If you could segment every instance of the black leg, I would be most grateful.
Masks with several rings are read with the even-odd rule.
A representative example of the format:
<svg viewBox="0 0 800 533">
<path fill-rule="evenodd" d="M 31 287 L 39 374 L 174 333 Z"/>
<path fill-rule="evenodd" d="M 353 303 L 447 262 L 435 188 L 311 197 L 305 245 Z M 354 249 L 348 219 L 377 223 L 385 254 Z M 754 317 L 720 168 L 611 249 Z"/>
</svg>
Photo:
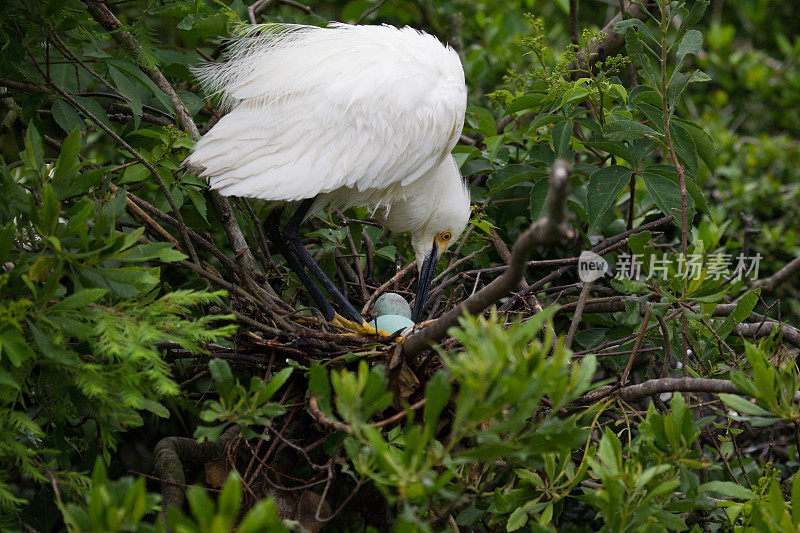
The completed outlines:
<svg viewBox="0 0 800 533">
<path fill-rule="evenodd" d="M 292 216 L 282 233 L 282 239 L 299 262 L 303 264 L 314 277 L 316 277 L 334 301 L 340 307 L 343 317 L 360 325 L 364 322 L 362 316 L 316 263 L 301 242 L 299 236 L 299 227 L 314 202 L 314 198 L 304 200 Z"/>
<path fill-rule="evenodd" d="M 320 310 L 327 321 L 331 321 L 335 316 L 335 311 L 332 306 L 305 270 L 302 264 L 290 249 L 280 230 L 280 217 L 284 207 L 280 207 L 275 209 L 265 221 L 264 225 L 272 242 L 284 257 L 292 270 L 297 274 L 303 284 L 307 289 Z"/>
</svg>

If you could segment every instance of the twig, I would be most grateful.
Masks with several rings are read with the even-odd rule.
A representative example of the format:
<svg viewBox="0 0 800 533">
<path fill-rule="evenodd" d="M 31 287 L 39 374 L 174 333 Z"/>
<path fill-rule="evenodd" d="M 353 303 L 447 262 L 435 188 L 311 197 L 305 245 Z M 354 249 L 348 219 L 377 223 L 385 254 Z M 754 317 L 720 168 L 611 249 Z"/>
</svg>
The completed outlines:
<svg viewBox="0 0 800 533">
<path fill-rule="evenodd" d="M 422 407 L 426 404 L 427 398 L 422 398 L 422 399 L 413 404 L 406 410 L 401 411 L 387 418 L 377 422 L 371 423 L 371 427 L 376 428 L 382 427 L 391 424 L 400 420 L 407 416 L 407 410 L 413 411 L 418 409 Z"/>
<path fill-rule="evenodd" d="M 257 22 L 257 17 L 264 13 L 273 3 L 278 3 L 299 9 L 310 15 L 314 15 L 313 9 L 299 2 L 292 0 L 259 0 L 247 8 L 250 23 L 255 25 Z"/>
<path fill-rule="evenodd" d="M 644 334 L 647 329 L 651 313 L 651 306 L 645 302 L 646 307 L 640 330 L 636 338 L 633 349 L 630 355 L 620 381 L 620 386 L 624 387 L 633 365 L 634 360 L 641 346 L 643 340 Z"/>
<path fill-rule="evenodd" d="M 359 25 L 370 15 L 381 7 L 387 0 L 380 0 L 372 6 L 363 13 L 355 23 L 355 25 Z"/>
<path fill-rule="evenodd" d="M 573 45 L 579 45 L 578 9 L 578 0 L 569 0 L 569 18 L 570 40 Z"/>
<path fill-rule="evenodd" d="M 579 324 L 581 320 L 586 302 L 593 283 L 592 281 L 582 283 L 581 292 L 578 299 L 573 317 L 565 341 L 565 348 L 570 349 Z"/>
<path fill-rule="evenodd" d="M 394 276 L 380 286 L 378 288 L 369 298 L 365 303 L 361 311 L 361 315 L 366 315 L 377 298 L 409 272 L 411 271 L 416 264 L 413 260 L 404 267 L 396 272 Z"/>
<path fill-rule="evenodd" d="M 317 400 L 314 395 L 310 395 L 308 403 L 310 412 L 315 419 L 321 424 L 337 431 L 352 435 L 354 432 L 350 426 L 342 422 L 328 418 L 327 416 L 323 414 L 319 408 Z"/>
<path fill-rule="evenodd" d="M 257 22 L 257 17 L 261 15 L 268 7 L 277 0 L 258 0 L 247 8 L 250 23 L 256 26 Z"/>
</svg>

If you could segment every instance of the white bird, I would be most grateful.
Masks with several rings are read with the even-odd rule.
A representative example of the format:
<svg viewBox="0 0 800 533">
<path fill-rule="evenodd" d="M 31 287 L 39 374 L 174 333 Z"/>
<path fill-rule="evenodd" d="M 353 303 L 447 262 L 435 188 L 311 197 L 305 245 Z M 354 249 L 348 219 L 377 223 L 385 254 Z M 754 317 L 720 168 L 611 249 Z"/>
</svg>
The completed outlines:
<svg viewBox="0 0 800 533">
<path fill-rule="evenodd" d="M 228 112 L 196 145 L 184 165 L 208 180 L 210 187 L 225 195 L 284 201 L 303 201 L 283 231 L 278 230 L 280 210 L 265 223 L 275 244 L 309 290 L 326 318 L 333 321 L 335 312 L 303 268 L 318 278 L 347 319 L 362 326 L 363 318 L 317 266 L 299 240 L 298 227 L 306 216 L 325 206 L 369 206 L 375 218 L 391 231 L 410 232 L 420 276 L 413 315 L 415 323 L 420 320 L 435 267 L 444 250 L 460 236 L 469 219 L 469 194 L 451 152 L 461 135 L 467 98 L 463 69 L 457 52 L 429 34 L 407 27 L 336 24 L 327 27 L 281 24 L 237 27 L 223 63 L 205 63 L 194 70 L 207 93 L 217 95 Z"/>
</svg>

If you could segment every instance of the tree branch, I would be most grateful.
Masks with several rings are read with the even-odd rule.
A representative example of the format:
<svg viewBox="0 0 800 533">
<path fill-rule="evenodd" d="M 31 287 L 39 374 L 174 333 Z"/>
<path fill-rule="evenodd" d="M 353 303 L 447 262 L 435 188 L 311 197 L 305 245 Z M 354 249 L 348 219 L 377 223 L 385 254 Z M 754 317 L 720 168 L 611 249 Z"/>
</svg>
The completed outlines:
<svg viewBox="0 0 800 533">
<path fill-rule="evenodd" d="M 771 291 L 789 279 L 800 271 L 800 257 L 797 257 L 786 265 L 781 269 L 770 277 L 759 281 L 755 283 L 755 286 L 761 288 L 766 291 Z"/>
<path fill-rule="evenodd" d="M 599 388 L 575 400 L 574 404 L 585 405 L 593 403 L 614 394 L 621 400 L 628 402 L 636 401 L 657 394 L 668 392 L 695 392 L 718 393 L 740 393 L 732 381 L 719 379 L 683 377 L 684 378 L 666 378 L 652 379 L 642 383 L 621 388 L 617 385 L 610 385 Z"/>
</svg>

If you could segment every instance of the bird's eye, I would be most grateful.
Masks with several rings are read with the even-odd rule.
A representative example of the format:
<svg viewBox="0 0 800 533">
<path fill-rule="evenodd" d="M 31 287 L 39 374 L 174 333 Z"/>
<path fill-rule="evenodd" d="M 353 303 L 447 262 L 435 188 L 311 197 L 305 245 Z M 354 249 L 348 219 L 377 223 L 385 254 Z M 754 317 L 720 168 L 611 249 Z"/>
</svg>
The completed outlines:
<svg viewBox="0 0 800 533">
<path fill-rule="evenodd" d="M 449 232 L 445 232 L 440 235 L 441 239 L 445 241 L 449 241 L 452 237 L 452 236 L 451 232 L 447 231 Z"/>
</svg>

